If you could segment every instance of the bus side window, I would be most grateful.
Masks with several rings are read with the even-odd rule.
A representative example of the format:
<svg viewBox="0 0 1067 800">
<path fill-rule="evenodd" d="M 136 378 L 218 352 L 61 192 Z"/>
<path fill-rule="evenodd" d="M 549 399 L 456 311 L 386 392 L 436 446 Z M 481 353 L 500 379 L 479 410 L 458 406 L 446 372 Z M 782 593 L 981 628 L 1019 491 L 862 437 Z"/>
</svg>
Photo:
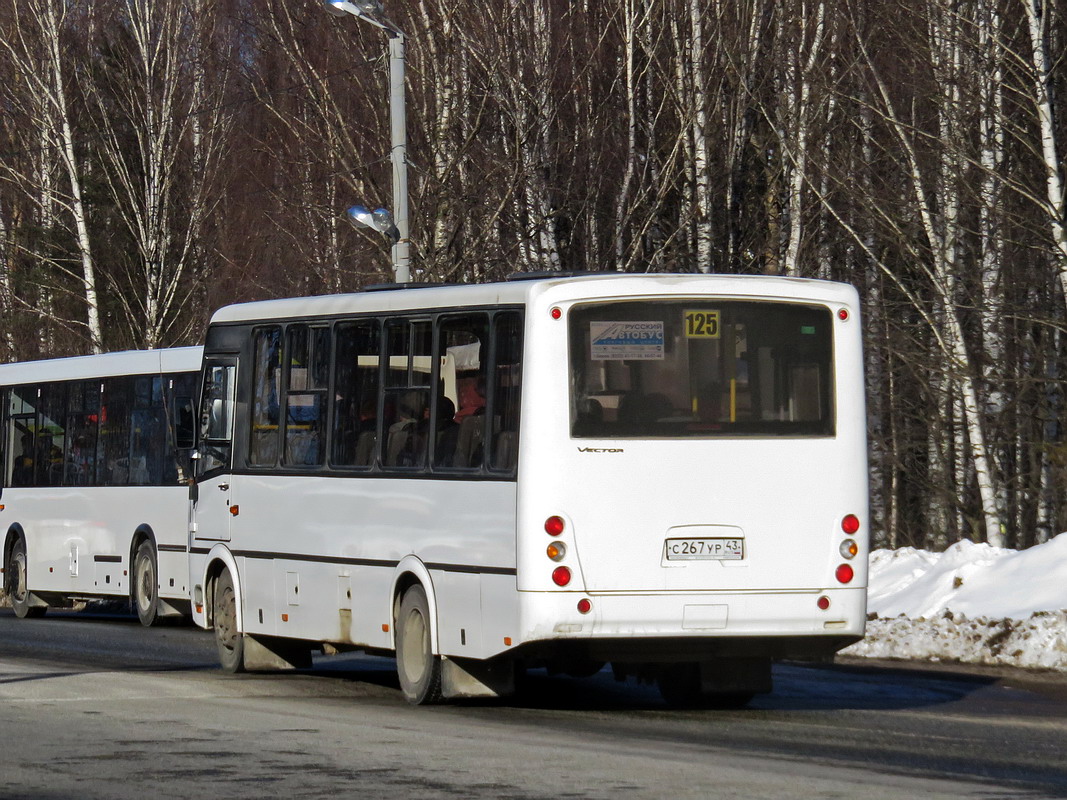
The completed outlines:
<svg viewBox="0 0 1067 800">
<path fill-rule="evenodd" d="M 441 366 L 435 422 L 434 467 L 480 470 L 484 460 L 484 432 L 486 421 L 487 376 L 490 338 L 489 317 L 486 312 L 441 317 L 437 360 Z"/>
<path fill-rule="evenodd" d="M 7 457 L 9 450 L 9 442 L 11 435 L 11 430 L 7 413 L 9 389 L 0 389 L 0 497 L 4 487 L 9 485 L 8 480 L 9 473 Z"/>
<path fill-rule="evenodd" d="M 494 319 L 494 367 L 492 401 L 493 435 L 490 451 L 490 467 L 494 470 L 512 470 L 517 465 L 519 420 L 519 409 L 521 390 L 522 316 L 519 312 L 509 311 L 498 314 Z"/>
<path fill-rule="evenodd" d="M 387 355 L 386 384 L 384 389 L 382 430 L 385 438 L 382 450 L 383 465 L 389 467 L 425 467 L 426 463 L 428 440 L 425 434 L 430 408 L 431 353 L 432 331 L 430 320 L 394 319 L 386 324 L 386 351 Z"/>
<path fill-rule="evenodd" d="M 203 475 L 216 469 L 230 467 L 232 451 L 235 365 L 208 363 L 205 368 L 203 390 L 200 407 L 199 435 L 200 457 L 196 465 L 197 475 Z"/>
<path fill-rule="evenodd" d="M 250 419 L 249 454 L 249 463 L 258 466 L 272 466 L 277 463 L 278 455 L 281 364 L 281 330 L 277 327 L 256 329 L 253 339 L 253 383 Z"/>
<path fill-rule="evenodd" d="M 147 375 L 134 378 L 134 398 L 131 416 L 131 437 L 129 463 L 129 484 L 134 485 L 161 485 L 167 435 L 162 375 Z"/>
<path fill-rule="evenodd" d="M 170 416 L 167 422 L 167 432 L 166 455 L 164 466 L 163 484 L 168 485 L 176 483 L 184 484 L 192 475 L 190 455 L 195 442 L 194 415 L 192 394 L 195 377 L 191 374 L 178 374 L 172 376 L 169 381 L 168 407 Z"/>
<path fill-rule="evenodd" d="M 100 394 L 101 382 L 97 379 L 70 384 L 68 397 L 67 450 L 65 469 L 64 485 L 85 486 L 94 484 L 96 479 L 96 456 L 100 410 Z"/>
<path fill-rule="evenodd" d="M 4 484 L 14 487 L 24 487 L 33 485 L 33 477 L 35 458 L 34 430 L 36 430 L 35 413 L 37 402 L 37 386 L 20 386 L 11 389 L 9 395 L 7 440 L 9 456 L 7 480 Z"/>
<path fill-rule="evenodd" d="M 325 327 L 310 327 L 306 325 L 292 325 L 288 327 L 286 358 L 288 363 L 286 399 L 284 462 L 288 465 L 311 466 L 322 464 L 324 460 L 326 394 L 328 380 L 330 329 Z"/>
<path fill-rule="evenodd" d="M 50 383 L 41 385 L 38 405 L 35 486 L 60 486 L 63 482 L 63 460 L 66 438 L 66 383 Z"/>
<path fill-rule="evenodd" d="M 125 485 L 129 484 L 131 425 L 132 377 L 110 377 L 105 379 L 101 407 L 101 421 L 97 452 L 97 485 Z"/>
<path fill-rule="evenodd" d="M 332 446 L 331 464 L 341 466 L 369 466 L 373 464 L 377 433 L 380 334 L 377 320 L 339 324 L 336 328 Z"/>
</svg>

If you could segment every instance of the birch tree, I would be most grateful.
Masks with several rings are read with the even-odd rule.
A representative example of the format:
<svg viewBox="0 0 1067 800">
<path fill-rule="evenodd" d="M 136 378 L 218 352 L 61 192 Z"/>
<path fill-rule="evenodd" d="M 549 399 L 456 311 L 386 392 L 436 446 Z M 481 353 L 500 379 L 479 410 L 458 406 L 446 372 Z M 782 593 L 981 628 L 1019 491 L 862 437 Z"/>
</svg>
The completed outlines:
<svg viewBox="0 0 1067 800">
<path fill-rule="evenodd" d="M 1055 5 L 1043 0 L 1019 0 L 1025 16 L 1030 37 L 1030 59 L 1026 64 L 1032 83 L 1032 100 L 1037 118 L 1040 138 L 1040 152 L 1045 175 L 1047 203 L 1045 207 L 1052 243 L 1055 249 L 1056 271 L 1065 298 L 1067 298 L 1067 203 L 1060 154 L 1062 147 L 1059 141 L 1053 106 L 1052 78 L 1049 45 L 1050 28 L 1055 15 Z"/>
<path fill-rule="evenodd" d="M 805 0 L 801 1 L 798 19 L 799 27 L 796 34 L 796 46 L 789 48 L 788 62 L 788 81 L 785 106 L 785 121 L 780 127 L 789 131 L 783 139 L 782 148 L 786 157 L 788 181 L 788 210 L 789 236 L 783 267 L 784 274 L 793 277 L 800 276 L 800 253 L 803 225 L 803 206 L 811 126 L 814 122 L 811 105 L 812 86 L 825 35 L 825 2 L 817 2 L 812 14 Z"/>
<path fill-rule="evenodd" d="M 129 235 L 135 256 L 125 263 L 125 275 L 114 280 L 131 341 L 142 347 L 155 348 L 175 339 L 172 330 L 192 291 L 199 242 L 211 203 L 212 178 L 222 150 L 224 126 L 210 104 L 217 103 L 226 84 L 226 73 L 215 73 L 210 91 L 204 79 L 200 43 L 213 20 L 202 0 L 125 0 L 113 15 L 99 19 L 100 45 L 108 56 L 82 87 L 95 112 L 96 145 L 116 211 Z"/>
<path fill-rule="evenodd" d="M 78 259 L 78 266 L 73 269 L 58 261 L 53 262 L 53 267 L 74 277 L 79 281 L 84 313 L 83 324 L 87 332 L 89 351 L 98 353 L 104 349 L 98 298 L 97 272 L 87 210 L 84 198 L 84 163 L 77 150 L 69 83 L 75 71 L 69 52 L 68 38 L 77 8 L 60 0 L 28 0 L 15 5 L 10 20 L 10 33 L 0 38 L 0 48 L 4 49 L 14 72 L 12 76 L 29 98 L 29 105 L 35 111 L 29 118 L 40 134 L 40 153 L 56 158 L 66 184 L 55 189 L 41 181 L 36 184 L 43 204 L 55 202 L 66 214 Z M 43 174 L 51 175 L 49 167 L 42 161 Z"/>
</svg>

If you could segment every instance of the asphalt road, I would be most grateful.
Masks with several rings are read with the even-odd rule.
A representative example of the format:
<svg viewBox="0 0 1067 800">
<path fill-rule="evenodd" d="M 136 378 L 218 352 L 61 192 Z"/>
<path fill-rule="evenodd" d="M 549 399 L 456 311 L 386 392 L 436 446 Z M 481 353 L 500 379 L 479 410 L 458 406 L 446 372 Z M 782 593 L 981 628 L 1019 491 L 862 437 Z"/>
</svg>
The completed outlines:
<svg viewBox="0 0 1067 800">
<path fill-rule="evenodd" d="M 1067 678 L 1001 670 L 913 669 L 891 665 L 777 666 L 775 691 L 740 711 L 677 711 L 665 707 L 654 688 L 614 682 L 608 672 L 584 681 L 532 673 L 522 696 L 506 701 L 415 709 L 401 699 L 391 661 L 366 657 L 322 658 L 310 672 L 228 676 L 217 671 L 211 635 L 190 627 L 141 628 L 132 618 L 53 614 L 38 620 L 19 620 L 0 610 L 0 798 L 310 797 L 343 796 L 442 798 L 936 798 L 1067 797 Z"/>
</svg>

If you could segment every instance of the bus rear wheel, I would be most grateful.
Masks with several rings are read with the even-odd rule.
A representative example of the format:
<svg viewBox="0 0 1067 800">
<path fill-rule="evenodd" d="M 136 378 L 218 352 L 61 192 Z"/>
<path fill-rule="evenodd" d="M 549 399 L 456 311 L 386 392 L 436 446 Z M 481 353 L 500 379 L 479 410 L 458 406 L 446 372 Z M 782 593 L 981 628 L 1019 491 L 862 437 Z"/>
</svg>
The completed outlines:
<svg viewBox="0 0 1067 800">
<path fill-rule="evenodd" d="M 238 628 L 237 615 L 237 602 L 235 589 L 232 577 L 228 570 L 224 570 L 216 581 L 214 597 L 214 612 L 213 619 L 216 642 L 221 666 L 224 671 L 231 673 L 245 672 L 244 661 L 244 645 L 243 636 Z"/>
<path fill-rule="evenodd" d="M 408 589 L 401 600 L 396 631 L 396 656 L 398 677 L 403 694 L 409 702 L 420 705 L 438 703 L 442 698 L 441 673 L 441 661 L 432 651 L 429 604 L 424 590 L 419 584 Z"/>
<path fill-rule="evenodd" d="M 5 590 L 8 596 L 15 614 L 19 618 L 26 618 L 39 617 L 45 614 L 47 607 L 33 605 L 28 587 L 28 574 L 26 548 L 25 541 L 20 537 L 13 543 L 5 573 Z"/>
<path fill-rule="evenodd" d="M 144 541 L 138 547 L 134 558 L 133 571 L 133 578 L 134 602 L 139 620 L 143 626 L 150 627 L 158 620 L 158 583 L 157 558 L 155 550 L 150 541 Z"/>
</svg>

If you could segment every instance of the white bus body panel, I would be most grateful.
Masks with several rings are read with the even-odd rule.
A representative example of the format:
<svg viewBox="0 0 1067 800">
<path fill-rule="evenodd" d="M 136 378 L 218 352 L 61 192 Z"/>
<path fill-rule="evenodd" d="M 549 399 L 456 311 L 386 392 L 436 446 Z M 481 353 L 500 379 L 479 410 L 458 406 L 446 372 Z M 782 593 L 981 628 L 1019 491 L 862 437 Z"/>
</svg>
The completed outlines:
<svg viewBox="0 0 1067 800">
<path fill-rule="evenodd" d="M 132 561 L 131 545 L 139 528 L 150 528 L 157 546 L 157 572 L 161 599 L 188 602 L 187 525 L 189 487 L 178 484 L 172 486 L 4 487 L 0 522 L 6 532 L 15 524 L 21 527 L 27 539 L 27 583 L 32 592 L 53 593 L 74 597 L 129 596 Z M 185 347 L 146 351 L 136 351 L 0 365 L 0 385 L 7 386 L 130 375 L 155 375 L 199 371 L 203 347 Z"/>
<path fill-rule="evenodd" d="M 780 636 L 822 634 L 862 636 L 865 622 L 866 557 L 850 562 L 856 577 L 845 587 L 835 581 L 844 515 L 853 514 L 867 522 L 867 471 L 864 396 L 858 298 L 852 287 L 813 281 L 781 280 L 782 295 L 773 294 L 766 283 L 714 277 L 716 297 L 823 304 L 834 313 L 836 435 L 832 437 L 752 437 L 693 439 L 571 439 L 568 393 L 545 388 L 569 386 L 567 327 L 567 308 L 587 300 L 580 285 L 550 287 L 528 304 L 519 486 L 518 571 L 524 641 L 590 637 Z M 738 537 L 744 540 L 743 561 L 667 561 L 664 540 L 679 536 Z M 546 558 L 545 519 L 557 514 L 567 523 L 560 540 L 567 546 L 574 579 L 564 592 L 550 581 L 555 564 Z M 694 296 L 694 282 L 657 282 L 655 297 Z M 594 610 L 585 616 L 575 611 L 578 598 L 589 596 Z M 595 302 L 635 298 L 622 291 L 597 297 Z M 825 613 L 815 607 L 820 594 L 832 599 Z M 551 318 L 553 306 L 565 311 L 561 320 Z M 845 321 L 835 315 L 840 308 L 849 311 Z"/>
<path fill-rule="evenodd" d="M 26 536 L 28 569 L 27 581 L 33 592 L 46 592 L 78 597 L 89 597 L 103 595 L 128 596 L 132 561 L 131 544 L 138 529 L 145 525 L 150 528 L 156 540 L 160 598 L 188 601 L 185 524 L 188 502 L 188 488 L 183 486 L 151 487 L 70 487 L 5 489 L 3 519 L 20 524 Z"/>
<path fill-rule="evenodd" d="M 423 565 L 429 599 L 438 606 L 437 619 L 448 621 L 436 632 L 442 654 L 482 659 L 504 648 L 503 636 L 514 635 L 515 608 L 515 483 L 504 481 L 438 481 L 427 479 L 362 478 L 233 474 L 231 492 L 239 511 L 232 524 L 232 550 L 240 575 L 244 610 L 242 630 L 251 633 L 392 649 L 393 586 L 413 561 Z M 193 573 L 204 586 L 211 559 L 205 554 L 194 554 Z M 501 632 L 494 647 L 482 641 L 487 631 Z M 212 539 L 211 531 L 199 528 L 194 535 L 201 539 Z"/>
</svg>

